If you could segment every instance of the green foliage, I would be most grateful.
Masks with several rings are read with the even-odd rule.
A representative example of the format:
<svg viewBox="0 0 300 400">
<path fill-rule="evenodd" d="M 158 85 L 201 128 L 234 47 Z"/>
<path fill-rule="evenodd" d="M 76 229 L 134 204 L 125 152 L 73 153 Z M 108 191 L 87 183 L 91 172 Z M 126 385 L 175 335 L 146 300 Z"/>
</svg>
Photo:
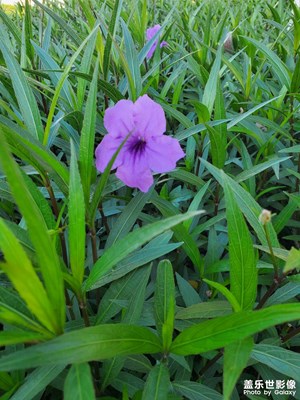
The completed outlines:
<svg viewBox="0 0 300 400">
<path fill-rule="evenodd" d="M 50 399 L 214 400 L 243 398 L 243 383 L 248 380 L 290 380 L 299 383 L 300 243 L 299 224 L 300 208 L 300 93 L 300 11 L 294 0 L 214 1 L 167 0 L 69 1 L 63 2 L 26 0 L 14 7 L 0 6 L 0 380 L 0 399 L 25 400 Z M 111 168 L 125 141 L 121 144 L 102 175 L 95 170 L 94 151 L 105 135 L 104 116 L 106 109 L 122 99 L 134 100 L 145 93 L 163 107 L 167 121 L 166 133 L 178 139 L 186 155 L 173 171 L 154 175 L 155 182 L 147 193 L 125 187 Z M 146 29 L 161 24 L 159 32 L 149 41 L 145 41 Z M 163 40 L 169 44 L 164 47 L 157 46 L 152 58 L 146 57 L 152 45 Z M 273 390 L 270 398 L 278 399 Z"/>
</svg>

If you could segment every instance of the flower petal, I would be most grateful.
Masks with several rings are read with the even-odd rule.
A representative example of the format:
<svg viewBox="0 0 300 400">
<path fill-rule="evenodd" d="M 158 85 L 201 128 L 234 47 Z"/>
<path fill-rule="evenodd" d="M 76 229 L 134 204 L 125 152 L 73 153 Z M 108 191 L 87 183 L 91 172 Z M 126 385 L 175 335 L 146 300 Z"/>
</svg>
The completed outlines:
<svg viewBox="0 0 300 400">
<path fill-rule="evenodd" d="M 171 137 L 163 135 L 165 136 L 154 137 L 149 140 L 145 148 L 145 158 L 146 156 L 148 166 L 150 167 L 152 171 L 161 173 L 171 171 L 176 167 L 176 163 L 179 159 L 183 158 L 185 154 L 181 148 L 179 142 L 175 139 Z"/>
<path fill-rule="evenodd" d="M 166 41 L 162 41 L 160 45 L 160 48 L 168 46 L 168 43 Z"/>
<path fill-rule="evenodd" d="M 147 29 L 146 34 L 146 38 L 148 42 L 160 29 L 162 27 L 158 24 L 152 27 Z"/>
<path fill-rule="evenodd" d="M 154 41 L 154 42 L 147 54 L 147 59 L 150 59 L 153 55 L 156 49 L 157 43 L 157 41 Z"/>
<path fill-rule="evenodd" d="M 123 164 L 118 167 L 116 174 L 117 177 L 129 187 L 138 188 L 143 192 L 147 192 L 151 186 L 153 182 L 153 177 L 144 157 L 136 156 L 127 152 L 125 160 L 125 156 Z"/>
<path fill-rule="evenodd" d="M 146 95 L 142 95 L 134 104 L 134 116 L 135 126 L 137 131 L 139 135 L 145 138 L 149 138 L 153 136 L 158 136 L 163 135 L 166 129 L 166 120 L 163 108 L 159 104 L 155 102 Z"/>
<path fill-rule="evenodd" d="M 119 100 L 114 106 L 109 108 L 105 111 L 104 120 L 104 125 L 107 131 L 112 135 L 116 137 L 120 137 L 125 138 L 128 133 L 134 129 L 134 113 L 133 115 L 134 105 L 131 100 Z"/>
<path fill-rule="evenodd" d="M 122 138 L 117 138 L 109 134 L 103 137 L 101 143 L 97 147 L 95 152 L 96 158 L 96 168 L 101 172 L 103 172 L 116 151 L 122 142 Z M 122 148 L 115 161 L 112 168 L 113 169 L 117 168 L 122 162 L 123 148 Z"/>
</svg>

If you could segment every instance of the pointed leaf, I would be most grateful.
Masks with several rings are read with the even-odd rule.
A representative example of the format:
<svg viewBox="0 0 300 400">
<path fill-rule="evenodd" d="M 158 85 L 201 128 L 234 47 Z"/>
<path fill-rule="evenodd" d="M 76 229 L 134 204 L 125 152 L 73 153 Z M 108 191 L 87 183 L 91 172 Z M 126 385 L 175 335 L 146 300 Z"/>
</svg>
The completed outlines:
<svg viewBox="0 0 300 400">
<path fill-rule="evenodd" d="M 3 136 L 4 135 L 0 135 L 1 155 L 0 161 L 7 176 L 8 181 L 17 204 L 26 222 L 31 240 L 35 248 L 41 271 L 45 284 L 47 295 L 51 304 L 52 317 L 48 319 L 56 333 L 60 333 L 63 329 L 65 318 L 65 305 L 63 280 L 59 258 L 53 241 L 48 232 L 48 229 L 44 219 L 25 183 L 19 168 L 9 153 L 7 144 Z M 32 295 L 36 292 L 33 289 Z M 19 264 L 22 258 L 18 261 Z"/>
<path fill-rule="evenodd" d="M 98 282 L 103 275 L 128 255 L 135 250 L 158 235 L 170 229 L 174 226 L 188 219 L 200 214 L 200 212 L 192 212 L 190 213 L 182 214 L 156 222 L 135 230 L 117 242 L 104 252 L 100 259 L 95 264 L 89 276 L 85 282 L 84 287 L 86 291 L 94 289 L 98 287 Z"/>
<path fill-rule="evenodd" d="M 85 209 L 84 196 L 79 173 L 74 144 L 71 141 L 71 151 L 70 174 L 69 197 L 68 213 L 69 219 L 68 229 L 69 231 L 69 252 L 70 264 L 73 276 L 78 282 L 80 286 L 83 279 L 85 264 L 85 239 L 86 235 L 85 230 Z"/>
<path fill-rule="evenodd" d="M 226 214 L 228 227 L 229 249 L 230 275 L 230 291 L 237 300 L 240 305 L 241 309 L 251 309 L 256 298 L 257 282 L 257 273 L 255 255 L 252 240 L 243 216 L 237 204 L 228 180 L 226 175 L 222 173 L 223 182 L 226 204 Z"/>
<path fill-rule="evenodd" d="M 92 376 L 89 364 L 85 363 L 80 364 L 76 364 L 72 365 L 69 371 L 64 384 L 64 400 L 95 400 L 95 396 L 93 383 Z"/>
<path fill-rule="evenodd" d="M 246 311 L 235 313 L 229 316 L 217 318 L 195 325 L 186 329 L 176 337 L 171 347 L 170 352 L 181 355 L 186 355 L 197 354 L 220 348 L 239 340 L 243 339 L 272 326 L 286 322 L 300 319 L 300 305 L 296 303 L 272 306 L 258 311 Z"/>
<path fill-rule="evenodd" d="M 121 324 L 105 324 L 81 329 L 64 334 L 50 341 L 4 356 L 0 360 L 0 371 L 6 371 L 23 369 L 55 364 L 62 365 L 87 362 L 95 360 L 102 360 L 124 355 L 149 353 L 150 354 L 160 352 L 161 348 L 158 338 L 148 329 L 143 327 Z M 0 334 L 0 343 L 1 341 L 1 332 Z"/>
<path fill-rule="evenodd" d="M 172 265 L 169 260 L 162 260 L 158 265 L 157 269 L 156 286 L 154 298 L 154 308 L 157 331 L 162 339 L 164 349 L 167 351 L 172 341 L 173 330 L 174 326 L 175 298 L 175 285 Z"/>
<path fill-rule="evenodd" d="M 35 98 L 23 72 L 14 56 L 10 52 L 7 47 L 1 39 L 0 42 L 0 50 L 1 50 L 11 77 L 12 83 L 14 88 L 15 94 L 17 100 L 25 123 L 31 135 L 40 140 L 42 139 L 43 135 L 43 128 L 39 111 Z"/>
<path fill-rule="evenodd" d="M 151 371 L 148 376 L 142 396 L 142 400 L 166 400 L 169 391 L 170 385 L 170 380 L 168 368 L 162 363 L 158 364 Z"/>
<path fill-rule="evenodd" d="M 224 356 L 224 367 L 223 386 L 223 390 L 224 400 L 231 400 L 231 395 L 241 374 L 243 370 L 247 365 L 248 360 L 250 356 L 253 345 L 253 338 L 249 337 L 230 344 L 225 347 Z"/>
</svg>

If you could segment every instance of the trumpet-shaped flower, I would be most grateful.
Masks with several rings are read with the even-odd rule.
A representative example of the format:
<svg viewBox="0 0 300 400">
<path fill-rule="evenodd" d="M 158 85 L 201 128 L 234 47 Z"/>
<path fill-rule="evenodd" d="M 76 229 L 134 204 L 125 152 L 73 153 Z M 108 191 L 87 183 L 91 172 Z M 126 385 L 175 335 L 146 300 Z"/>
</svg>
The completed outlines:
<svg viewBox="0 0 300 400">
<path fill-rule="evenodd" d="M 164 173 L 173 170 L 176 166 L 176 162 L 184 156 L 184 153 L 180 146 L 179 142 L 174 138 L 164 135 L 166 128 L 166 120 L 164 112 L 161 106 L 152 100 L 146 94 L 138 99 L 135 103 L 129 100 L 121 100 L 112 107 L 106 110 L 104 118 L 104 125 L 108 132 L 96 149 L 96 166 L 99 171 L 103 172 L 117 150 L 129 134 L 128 138 L 116 158 L 112 168 L 113 169 L 117 168 L 116 176 L 129 187 L 138 188 L 143 192 L 147 192 L 152 184 L 153 180 L 152 172 Z"/>
<path fill-rule="evenodd" d="M 147 41 L 151 40 L 156 33 L 160 30 L 161 26 L 158 24 L 151 28 L 148 28 L 146 32 L 146 37 Z M 150 59 L 153 55 L 157 46 L 158 40 L 155 40 L 147 54 L 147 58 Z M 165 41 L 164 41 L 160 44 L 160 48 L 167 46 L 169 44 Z"/>
</svg>

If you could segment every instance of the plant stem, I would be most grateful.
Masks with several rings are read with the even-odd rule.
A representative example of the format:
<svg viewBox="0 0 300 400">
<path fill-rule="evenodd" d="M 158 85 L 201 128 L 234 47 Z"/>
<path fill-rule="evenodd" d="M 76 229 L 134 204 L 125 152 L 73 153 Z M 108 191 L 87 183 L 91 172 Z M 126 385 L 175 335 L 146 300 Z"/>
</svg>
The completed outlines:
<svg viewBox="0 0 300 400">
<path fill-rule="evenodd" d="M 60 218 L 59 217 L 59 211 L 56 199 L 50 182 L 47 176 L 44 180 L 44 184 L 48 192 L 50 199 L 54 215 L 55 215 L 56 219 Z M 62 254 L 63 259 L 66 266 L 68 266 L 68 261 L 67 252 L 64 234 L 62 229 L 60 229 L 59 235 L 61 244 Z M 62 225 L 60 221 L 59 226 L 61 228 L 62 228 Z"/>
<path fill-rule="evenodd" d="M 299 334 L 300 334 L 300 326 L 292 330 L 286 335 L 282 337 L 281 336 L 281 340 L 283 343 L 289 340 L 295 336 Z"/>
<path fill-rule="evenodd" d="M 93 263 L 95 263 L 96 262 L 98 258 L 97 251 L 96 234 L 95 226 L 90 229 L 91 240 L 92 250 Z"/>
<path fill-rule="evenodd" d="M 76 319 L 76 317 L 72 307 L 72 303 L 67 290 L 65 287 L 65 296 L 67 308 L 69 311 L 71 319 L 74 320 Z"/>
<path fill-rule="evenodd" d="M 211 367 L 223 356 L 223 349 L 221 349 L 212 359 L 208 361 L 204 367 L 200 370 L 199 375 L 200 377 Z"/>
<path fill-rule="evenodd" d="M 49 195 L 54 215 L 55 215 L 56 219 L 60 218 L 59 217 L 59 211 L 56 199 L 50 182 L 48 178 L 44 178 L 44 184 L 46 188 Z M 66 245 L 63 229 L 60 229 L 59 235 L 61 244 L 62 254 L 63 259 L 66 266 L 68 265 L 68 261 Z M 72 303 L 66 288 L 65 290 L 65 295 L 66 305 L 69 311 L 71 319 L 75 321 L 76 317 L 72 307 Z M 60 221 L 59 223 L 59 227 L 62 228 L 62 225 Z"/>
<path fill-rule="evenodd" d="M 266 222 L 263 226 L 265 233 L 269 249 L 272 261 L 272 262 L 274 269 L 274 280 L 277 281 L 278 279 L 278 267 L 275 255 L 274 254 L 272 246 L 270 239 L 269 231 L 267 227 L 267 223 Z"/>
<path fill-rule="evenodd" d="M 82 314 L 83 319 L 86 327 L 89 327 L 90 325 L 89 317 L 87 311 L 86 303 L 82 300 L 80 302 L 80 307 Z"/>
</svg>

